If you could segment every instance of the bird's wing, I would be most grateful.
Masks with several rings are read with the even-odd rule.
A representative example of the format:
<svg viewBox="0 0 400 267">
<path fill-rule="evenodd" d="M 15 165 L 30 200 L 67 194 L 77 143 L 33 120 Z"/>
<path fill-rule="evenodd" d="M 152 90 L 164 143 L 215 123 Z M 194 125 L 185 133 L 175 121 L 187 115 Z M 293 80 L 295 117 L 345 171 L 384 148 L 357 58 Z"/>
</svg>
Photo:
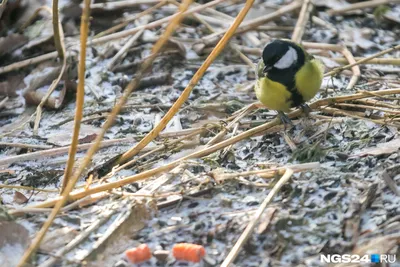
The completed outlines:
<svg viewBox="0 0 400 267">
<path fill-rule="evenodd" d="M 263 71 L 265 66 L 262 58 L 261 58 L 258 63 L 256 69 L 256 79 L 260 78 L 261 77 L 265 77 L 265 73 Z"/>
</svg>

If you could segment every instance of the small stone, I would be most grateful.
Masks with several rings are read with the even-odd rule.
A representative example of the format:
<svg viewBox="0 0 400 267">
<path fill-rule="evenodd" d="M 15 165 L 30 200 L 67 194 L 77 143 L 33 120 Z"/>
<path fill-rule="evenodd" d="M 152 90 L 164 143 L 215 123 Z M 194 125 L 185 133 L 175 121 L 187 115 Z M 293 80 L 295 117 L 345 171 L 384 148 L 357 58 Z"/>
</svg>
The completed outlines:
<svg viewBox="0 0 400 267">
<path fill-rule="evenodd" d="M 230 199 L 225 198 L 221 198 L 221 203 L 222 207 L 226 207 L 231 208 L 232 206 L 232 200 Z"/>
<path fill-rule="evenodd" d="M 114 266 L 115 267 L 127 267 L 128 265 L 128 263 L 127 262 L 123 260 L 119 260 Z"/>
<path fill-rule="evenodd" d="M 207 266 L 211 267 L 212 266 L 217 266 L 217 264 L 216 260 L 206 255 L 203 259 L 204 263 L 204 265 L 205 267 Z"/>
<path fill-rule="evenodd" d="M 162 262 L 166 262 L 168 258 L 169 254 L 169 251 L 167 250 L 158 250 L 154 251 L 153 255 L 158 261 Z"/>
</svg>

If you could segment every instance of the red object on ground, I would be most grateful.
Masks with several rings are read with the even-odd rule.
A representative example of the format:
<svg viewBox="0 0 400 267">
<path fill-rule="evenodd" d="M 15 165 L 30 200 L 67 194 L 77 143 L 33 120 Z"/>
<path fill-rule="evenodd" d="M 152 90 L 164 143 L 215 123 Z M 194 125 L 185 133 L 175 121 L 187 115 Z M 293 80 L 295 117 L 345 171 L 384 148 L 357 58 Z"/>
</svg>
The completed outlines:
<svg viewBox="0 0 400 267">
<path fill-rule="evenodd" d="M 133 263 L 138 263 L 149 260 L 152 256 L 150 249 L 147 244 L 143 244 L 139 246 L 138 247 L 127 250 L 125 252 L 126 257 Z"/>
<path fill-rule="evenodd" d="M 181 260 L 193 262 L 200 262 L 203 257 L 205 256 L 206 252 L 204 247 L 200 245 L 193 244 L 187 243 L 178 243 L 180 244 L 175 244 L 172 250 L 173 255 L 177 260 Z"/>
</svg>

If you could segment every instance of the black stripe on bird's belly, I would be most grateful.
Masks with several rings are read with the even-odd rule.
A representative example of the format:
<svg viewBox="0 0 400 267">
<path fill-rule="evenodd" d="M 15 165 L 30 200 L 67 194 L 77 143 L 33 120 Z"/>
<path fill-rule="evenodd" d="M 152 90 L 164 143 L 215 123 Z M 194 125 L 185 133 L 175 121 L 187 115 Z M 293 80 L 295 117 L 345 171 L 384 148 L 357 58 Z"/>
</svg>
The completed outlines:
<svg viewBox="0 0 400 267">
<path fill-rule="evenodd" d="M 295 76 L 298 71 L 305 63 L 305 56 L 304 51 L 302 51 L 300 47 L 294 45 L 293 47 L 297 52 L 298 58 L 296 63 L 290 67 L 285 69 L 278 69 L 273 67 L 268 71 L 267 76 L 270 80 L 281 83 L 281 84 L 285 85 L 287 90 L 291 93 L 291 107 L 296 107 L 305 102 L 304 101 L 303 97 L 300 93 L 296 87 L 295 80 Z"/>
<path fill-rule="evenodd" d="M 304 101 L 303 97 L 299 92 L 296 87 L 295 80 L 295 76 L 297 72 L 297 68 L 289 67 L 291 68 L 284 69 L 284 70 L 272 68 L 268 73 L 267 76 L 270 80 L 281 83 L 281 84 L 285 85 L 286 89 L 291 93 L 291 107 L 296 107 L 303 103 L 304 103 Z"/>
</svg>

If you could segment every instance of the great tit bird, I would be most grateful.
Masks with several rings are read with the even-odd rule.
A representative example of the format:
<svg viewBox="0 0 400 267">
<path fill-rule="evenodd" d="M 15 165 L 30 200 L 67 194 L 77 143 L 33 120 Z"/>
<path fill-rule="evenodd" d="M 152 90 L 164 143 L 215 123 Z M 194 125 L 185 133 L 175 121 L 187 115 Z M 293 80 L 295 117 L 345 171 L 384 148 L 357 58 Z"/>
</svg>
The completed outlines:
<svg viewBox="0 0 400 267">
<path fill-rule="evenodd" d="M 291 108 L 301 106 L 306 112 L 309 107 L 304 103 L 315 96 L 321 85 L 323 77 L 323 66 L 321 62 L 308 53 L 301 47 L 295 43 L 289 41 L 275 40 L 266 45 L 262 52 L 262 56 L 257 66 L 256 73 L 257 80 L 255 87 L 256 95 L 260 102 L 268 108 L 277 111 L 283 123 L 290 123 L 290 119 L 286 116 L 284 112 L 288 112 Z"/>
</svg>

